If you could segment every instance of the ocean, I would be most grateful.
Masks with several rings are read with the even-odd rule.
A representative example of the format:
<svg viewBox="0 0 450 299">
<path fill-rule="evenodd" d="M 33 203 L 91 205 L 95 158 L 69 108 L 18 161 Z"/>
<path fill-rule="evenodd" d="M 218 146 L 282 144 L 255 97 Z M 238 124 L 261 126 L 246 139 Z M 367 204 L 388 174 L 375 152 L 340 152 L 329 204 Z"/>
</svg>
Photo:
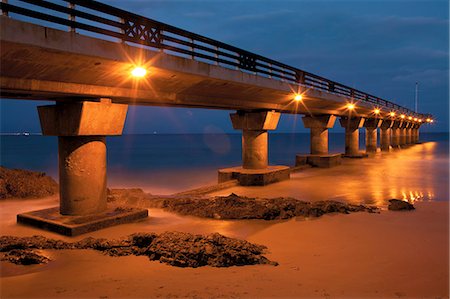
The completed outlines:
<svg viewBox="0 0 450 299">
<path fill-rule="evenodd" d="M 215 183 L 217 179 L 217 169 L 234 166 L 241 165 L 241 134 L 143 134 L 141 135 L 127 135 L 107 138 L 108 154 L 108 186 L 113 187 L 139 187 L 151 193 L 171 193 Z M 23 136 L 1 135 L 0 146 L 1 151 L 0 164 L 6 167 L 42 171 L 57 179 L 58 175 L 57 154 L 57 138 L 37 135 Z M 293 165 L 296 153 L 309 153 L 309 133 L 269 133 L 269 164 Z M 429 141 L 435 144 L 425 158 L 434 164 L 422 171 L 435 171 L 437 176 L 446 179 L 448 190 L 448 170 L 449 138 L 447 133 L 423 133 L 419 136 L 421 141 Z M 330 153 L 344 152 L 344 133 L 330 133 L 329 138 Z M 364 149 L 364 133 L 360 135 L 360 149 Z"/>
</svg>

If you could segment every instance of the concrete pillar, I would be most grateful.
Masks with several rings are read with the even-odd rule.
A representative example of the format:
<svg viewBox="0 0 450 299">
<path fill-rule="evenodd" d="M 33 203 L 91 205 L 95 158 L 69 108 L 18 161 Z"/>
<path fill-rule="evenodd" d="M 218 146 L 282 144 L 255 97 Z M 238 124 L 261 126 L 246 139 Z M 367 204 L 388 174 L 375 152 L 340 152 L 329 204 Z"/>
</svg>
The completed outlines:
<svg viewBox="0 0 450 299">
<path fill-rule="evenodd" d="M 392 128 L 392 135 L 391 144 L 394 149 L 399 148 L 400 144 L 401 126 L 402 128 L 403 122 L 399 120 L 395 120 L 393 123 Z"/>
<path fill-rule="evenodd" d="M 382 119 L 366 119 L 364 123 L 364 127 L 366 128 L 366 152 L 376 152 L 377 150 L 377 128 L 379 128 L 382 123 Z"/>
<path fill-rule="evenodd" d="M 402 122 L 400 129 L 399 146 L 401 147 L 406 145 L 406 131 L 408 123 L 406 122 Z"/>
<path fill-rule="evenodd" d="M 389 119 L 387 120 L 383 120 L 383 121 L 380 127 L 380 145 L 381 151 L 388 151 L 390 150 L 391 142 L 391 137 L 393 121 Z"/>
<path fill-rule="evenodd" d="M 275 130 L 277 126 L 280 117 L 280 113 L 272 111 L 267 111 L 249 112 L 239 111 L 230 115 L 234 130 L 235 129 L 239 129 L 243 131 L 242 138 L 242 160 L 244 169 L 265 169 L 268 165 L 268 130 Z"/>
<path fill-rule="evenodd" d="M 60 196 L 60 214 L 73 216 L 95 214 L 106 210 L 106 149 L 105 136 L 112 135 L 121 135 L 125 121 L 128 105 L 114 104 L 108 99 L 97 102 L 84 101 L 80 102 L 71 102 L 55 105 L 38 107 L 39 114 L 43 135 L 58 136 L 59 170 Z"/>
<path fill-rule="evenodd" d="M 328 155 L 328 149 L 329 145 L 328 138 L 328 129 L 333 128 L 336 118 L 336 117 L 332 115 L 318 115 L 314 116 L 305 116 L 301 118 L 305 127 L 310 129 L 310 153 L 314 155 Z"/>
<path fill-rule="evenodd" d="M 339 119 L 341 126 L 345 128 L 345 156 L 360 156 L 359 149 L 359 133 L 358 129 L 362 127 L 364 123 L 365 119 L 361 117 L 356 117 L 350 118 L 346 117 L 342 117 Z"/>
<path fill-rule="evenodd" d="M 415 143 L 419 143 L 420 141 L 419 134 L 420 124 L 418 124 L 416 125 L 415 134 Z"/>
<path fill-rule="evenodd" d="M 268 135 L 267 131 L 261 130 L 243 130 L 242 135 L 242 151 L 243 169 L 260 169 L 267 168 L 268 164 Z"/>
<path fill-rule="evenodd" d="M 411 123 L 409 123 L 407 129 L 406 127 L 405 142 L 408 146 L 409 145 L 412 143 L 412 135 L 411 137 L 412 132 Z"/>
</svg>

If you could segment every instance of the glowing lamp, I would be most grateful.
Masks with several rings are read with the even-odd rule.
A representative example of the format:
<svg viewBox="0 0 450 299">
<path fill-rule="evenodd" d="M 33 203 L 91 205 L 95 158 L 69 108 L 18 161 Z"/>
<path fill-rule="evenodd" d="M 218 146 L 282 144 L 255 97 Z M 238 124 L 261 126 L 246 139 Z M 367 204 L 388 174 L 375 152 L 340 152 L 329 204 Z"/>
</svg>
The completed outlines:
<svg viewBox="0 0 450 299">
<path fill-rule="evenodd" d="M 412 120 L 416 121 L 419 119 L 415 118 Z"/>
<path fill-rule="evenodd" d="M 434 121 L 432 118 L 430 122 L 433 123 Z"/>
<path fill-rule="evenodd" d="M 376 115 L 380 114 L 380 109 L 374 109 L 374 114 L 378 114 Z"/>
<path fill-rule="evenodd" d="M 403 114 L 399 116 L 403 119 L 405 118 L 405 115 Z"/>
<path fill-rule="evenodd" d="M 412 120 L 413 118 L 410 116 L 409 115 L 408 120 Z"/>
<path fill-rule="evenodd" d="M 390 112 L 389 116 L 390 115 L 392 117 L 394 117 L 396 115 L 395 112 Z"/>
<path fill-rule="evenodd" d="M 298 102 L 302 101 L 303 97 L 302 99 L 302 95 L 298 94 L 296 96 L 295 94 L 294 100 Z"/>
<path fill-rule="evenodd" d="M 419 119 L 418 122 L 422 122 L 422 119 Z"/>
<path fill-rule="evenodd" d="M 432 119 L 428 118 L 427 117 L 426 122 L 431 122 L 431 120 Z"/>
<path fill-rule="evenodd" d="M 134 77 L 143 77 L 147 74 L 147 70 L 141 67 L 136 67 L 131 71 L 131 75 Z"/>
<path fill-rule="evenodd" d="M 347 109 L 351 110 L 355 109 L 355 105 L 351 103 L 350 103 L 348 104 L 347 105 Z"/>
</svg>

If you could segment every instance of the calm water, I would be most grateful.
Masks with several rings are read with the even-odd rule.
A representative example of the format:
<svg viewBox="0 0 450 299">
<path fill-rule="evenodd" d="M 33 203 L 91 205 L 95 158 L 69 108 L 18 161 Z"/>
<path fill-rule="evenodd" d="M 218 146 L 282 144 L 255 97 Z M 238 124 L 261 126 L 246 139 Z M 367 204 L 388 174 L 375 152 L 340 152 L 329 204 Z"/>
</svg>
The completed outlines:
<svg viewBox="0 0 450 299">
<path fill-rule="evenodd" d="M 241 134 L 213 134 L 163 135 L 155 135 L 128 135 L 107 138 L 108 148 L 108 178 L 110 186 L 121 187 L 140 187 L 155 193 L 176 191 L 216 182 L 217 169 L 241 164 Z M 46 172 L 57 179 L 57 138 L 41 136 L 1 136 L 1 165 L 12 168 L 20 168 Z M 271 164 L 293 165 L 296 153 L 307 153 L 309 149 L 309 133 L 297 133 L 295 134 L 269 134 L 269 158 Z M 422 141 L 435 141 L 433 148 L 426 158 L 435 161 L 441 161 L 439 165 L 443 166 L 447 171 L 442 174 L 448 183 L 448 153 L 449 149 L 448 134 L 436 133 L 424 133 L 420 135 Z M 330 152 L 344 152 L 344 135 L 340 133 L 330 133 Z M 360 148 L 364 148 L 364 137 L 362 133 L 360 140 Z"/>
</svg>

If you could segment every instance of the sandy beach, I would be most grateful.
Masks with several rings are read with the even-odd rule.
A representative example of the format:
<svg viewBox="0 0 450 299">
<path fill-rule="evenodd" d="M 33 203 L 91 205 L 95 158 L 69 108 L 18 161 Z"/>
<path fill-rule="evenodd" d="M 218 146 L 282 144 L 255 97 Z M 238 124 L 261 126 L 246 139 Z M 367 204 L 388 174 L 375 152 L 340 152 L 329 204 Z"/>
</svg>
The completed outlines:
<svg viewBox="0 0 450 299">
<path fill-rule="evenodd" d="M 138 232 L 152 232 L 179 231 L 201 234 L 217 232 L 230 237 L 239 238 L 268 246 L 267 258 L 279 262 L 278 266 L 262 265 L 222 268 L 207 267 L 193 268 L 179 268 L 149 261 L 145 256 L 110 257 L 92 250 L 42 250 L 52 261 L 45 265 L 22 266 L 1 262 L 1 298 L 8 298 L 175 298 L 179 297 L 202 298 L 254 297 L 261 298 L 449 298 L 449 210 L 448 199 L 437 198 L 446 194 L 444 178 L 437 178 L 442 161 L 424 163 L 422 158 L 432 148 L 432 144 L 423 144 L 402 151 L 402 156 L 395 152 L 362 160 L 345 160 L 344 165 L 331 169 L 307 169 L 293 175 L 291 180 L 264 187 L 234 187 L 214 193 L 228 196 L 232 192 L 241 195 L 267 197 L 292 196 L 305 200 L 335 199 L 347 202 L 373 204 L 381 207 L 381 213 L 331 214 L 312 219 L 292 219 L 284 221 L 246 220 L 216 220 L 177 215 L 160 209 L 149 208 L 150 217 L 146 221 L 114 227 L 72 238 L 16 224 L 15 215 L 21 212 L 58 205 L 57 196 L 40 199 L 18 200 L 11 199 L 1 201 L 1 235 L 29 236 L 37 234 L 67 241 L 80 240 L 88 236 L 108 238 L 115 238 Z M 403 194 L 415 204 L 416 210 L 409 212 L 395 212 L 386 210 L 386 199 Z M 418 167 L 425 169 L 421 174 L 413 175 L 411 170 Z M 391 169 L 393 165 L 402 166 L 397 171 L 387 172 L 382 169 Z M 331 188 L 317 188 L 318 184 L 333 184 Z M 427 172 L 425 167 L 433 167 L 435 172 Z M 388 186 L 379 190 L 383 182 L 389 182 Z M 369 176 L 365 176 L 367 171 L 375 171 Z M 335 179 L 338 174 L 342 175 L 339 181 Z"/>
</svg>

